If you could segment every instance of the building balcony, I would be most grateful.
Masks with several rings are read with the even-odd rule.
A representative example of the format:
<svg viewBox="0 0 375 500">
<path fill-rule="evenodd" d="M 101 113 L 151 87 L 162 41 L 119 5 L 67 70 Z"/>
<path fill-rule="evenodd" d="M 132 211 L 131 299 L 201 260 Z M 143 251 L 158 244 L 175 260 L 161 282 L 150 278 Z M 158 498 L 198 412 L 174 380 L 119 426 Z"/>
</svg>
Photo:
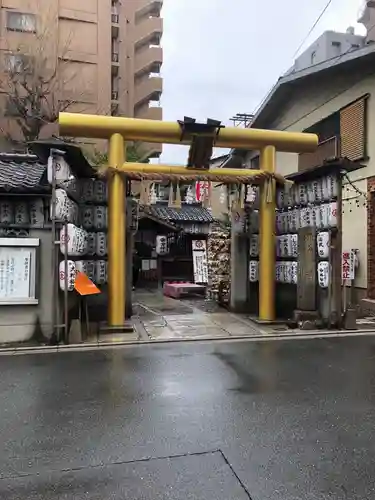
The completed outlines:
<svg viewBox="0 0 375 500">
<path fill-rule="evenodd" d="M 119 35 L 119 14 L 117 13 L 112 13 L 111 16 L 111 24 L 112 38 L 116 39 Z"/>
<path fill-rule="evenodd" d="M 298 164 L 298 172 L 300 172 L 318 167 L 324 164 L 325 161 L 336 158 L 340 156 L 340 142 L 339 138 L 335 136 L 328 139 L 320 143 L 315 151 L 311 153 L 304 153 L 299 155 Z"/>
<path fill-rule="evenodd" d="M 160 77 L 151 77 L 142 79 L 138 83 L 136 80 L 135 85 L 134 102 L 136 106 L 151 101 L 158 101 L 160 100 L 163 88 L 163 79 Z"/>
<path fill-rule="evenodd" d="M 112 53 L 111 59 L 112 75 L 117 75 L 119 71 L 119 53 L 114 51 Z"/>
<path fill-rule="evenodd" d="M 143 46 L 148 45 L 159 45 L 162 37 L 163 31 L 163 19 L 156 17 L 148 17 L 143 20 L 135 26 L 134 41 L 135 39 L 135 48 L 136 50 Z"/>
<path fill-rule="evenodd" d="M 117 103 L 119 100 L 119 92 L 116 90 L 112 90 L 111 95 L 111 101 L 115 103 Z"/>
<path fill-rule="evenodd" d="M 135 16 L 136 22 L 143 18 L 147 16 L 160 17 L 161 11 L 163 4 L 163 0 L 138 0 L 139 5 L 136 11 Z"/>
<path fill-rule="evenodd" d="M 161 47 L 147 47 L 145 50 L 139 51 L 135 53 L 134 69 L 135 76 L 139 77 L 145 74 L 150 73 L 159 73 L 163 62 L 163 51 Z"/>
<path fill-rule="evenodd" d="M 134 117 L 137 118 L 153 120 L 159 120 L 159 121 L 163 120 L 163 108 L 159 106 L 159 107 L 150 106 L 150 104 L 145 105 L 141 106 L 136 106 L 134 110 Z"/>
</svg>

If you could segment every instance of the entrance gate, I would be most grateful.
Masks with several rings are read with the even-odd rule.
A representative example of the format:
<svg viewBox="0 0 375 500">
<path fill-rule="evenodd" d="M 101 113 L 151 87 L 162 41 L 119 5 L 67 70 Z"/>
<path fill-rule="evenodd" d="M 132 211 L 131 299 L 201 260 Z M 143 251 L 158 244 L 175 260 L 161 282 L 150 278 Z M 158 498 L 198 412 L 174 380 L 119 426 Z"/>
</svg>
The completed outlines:
<svg viewBox="0 0 375 500">
<path fill-rule="evenodd" d="M 126 278 L 125 274 L 126 246 L 126 176 L 150 180 L 192 180 L 213 181 L 231 184 L 236 183 L 257 184 L 261 186 L 260 221 L 259 309 L 259 319 L 263 321 L 275 320 L 275 243 L 274 239 L 276 180 L 284 184 L 284 179 L 276 173 L 276 151 L 296 153 L 311 152 L 315 150 L 318 144 L 318 137 L 314 134 L 254 129 L 225 128 L 217 122 L 209 121 L 205 124 L 197 124 L 190 119 L 178 123 L 129 118 L 69 113 L 59 113 L 59 129 L 62 136 L 109 139 L 109 151 L 108 179 L 109 187 L 109 254 L 109 290 L 108 325 L 112 327 L 121 327 L 125 320 Z M 158 143 L 181 144 L 190 146 L 190 153 L 187 167 L 130 163 L 126 163 L 126 141 L 137 141 Z M 210 156 L 203 154 L 200 161 L 192 161 L 192 154 L 206 145 L 212 151 L 212 147 L 260 150 L 260 170 L 234 169 L 210 169 L 205 167 Z"/>
</svg>

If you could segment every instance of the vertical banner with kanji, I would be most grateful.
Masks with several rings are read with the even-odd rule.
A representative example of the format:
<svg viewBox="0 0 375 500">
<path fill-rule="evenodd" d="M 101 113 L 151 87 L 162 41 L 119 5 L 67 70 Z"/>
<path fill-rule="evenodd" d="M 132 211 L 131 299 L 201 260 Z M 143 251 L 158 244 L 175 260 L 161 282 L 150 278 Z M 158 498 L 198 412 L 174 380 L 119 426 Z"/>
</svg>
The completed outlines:
<svg viewBox="0 0 375 500">
<path fill-rule="evenodd" d="M 209 196 L 210 186 L 210 182 L 206 181 L 197 181 L 196 184 L 195 188 L 196 200 L 197 202 L 201 202 L 205 199 L 204 198 Z"/>
<path fill-rule="evenodd" d="M 193 258 L 194 278 L 194 283 L 205 284 L 208 282 L 207 254 L 207 245 L 205 240 L 193 240 L 192 243 Z"/>
<path fill-rule="evenodd" d="M 342 256 L 342 279 L 345 280 L 354 280 L 355 278 L 355 252 L 354 250 L 350 250 L 348 251 L 343 251 Z"/>
</svg>

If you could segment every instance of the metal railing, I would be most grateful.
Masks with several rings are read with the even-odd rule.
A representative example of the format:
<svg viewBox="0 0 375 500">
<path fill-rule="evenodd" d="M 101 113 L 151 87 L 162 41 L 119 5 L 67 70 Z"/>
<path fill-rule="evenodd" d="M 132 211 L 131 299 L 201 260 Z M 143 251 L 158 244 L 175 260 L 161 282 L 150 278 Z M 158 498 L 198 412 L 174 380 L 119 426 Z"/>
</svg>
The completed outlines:
<svg viewBox="0 0 375 500">
<path fill-rule="evenodd" d="M 334 136 L 320 143 L 315 151 L 311 153 L 303 153 L 299 155 L 298 164 L 298 170 L 299 172 L 312 169 L 316 167 L 321 166 L 326 160 L 333 159 L 339 157 L 340 153 L 340 139 L 336 136 Z"/>
</svg>

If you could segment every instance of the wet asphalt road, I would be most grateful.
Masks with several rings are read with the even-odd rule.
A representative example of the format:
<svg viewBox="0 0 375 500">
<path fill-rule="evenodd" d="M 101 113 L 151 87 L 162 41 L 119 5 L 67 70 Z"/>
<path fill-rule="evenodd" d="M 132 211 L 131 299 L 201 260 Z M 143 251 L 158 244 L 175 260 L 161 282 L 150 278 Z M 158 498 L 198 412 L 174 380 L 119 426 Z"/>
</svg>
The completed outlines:
<svg viewBox="0 0 375 500">
<path fill-rule="evenodd" d="M 269 342 L 156 345 L 114 350 L 0 357 L 0 498 L 10 500 L 109 500 L 211 500 L 254 500 L 339 499 L 362 500 L 375 498 L 375 338 L 360 337 L 348 339 Z"/>
</svg>

